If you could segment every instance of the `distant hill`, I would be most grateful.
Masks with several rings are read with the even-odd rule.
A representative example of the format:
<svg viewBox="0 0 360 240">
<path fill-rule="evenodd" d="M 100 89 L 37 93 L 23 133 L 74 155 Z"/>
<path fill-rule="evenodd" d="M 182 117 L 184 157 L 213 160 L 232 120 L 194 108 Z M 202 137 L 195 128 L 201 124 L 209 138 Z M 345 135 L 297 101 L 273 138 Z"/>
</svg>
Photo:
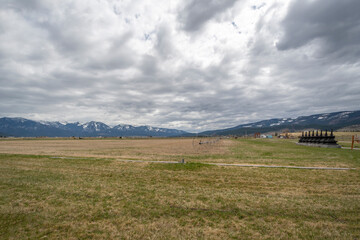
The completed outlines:
<svg viewBox="0 0 360 240">
<path fill-rule="evenodd" d="M 302 116 L 295 118 L 278 118 L 251 123 L 239 125 L 231 128 L 216 130 L 202 132 L 197 135 L 207 136 L 212 135 L 239 135 L 252 134 L 256 132 L 266 133 L 267 132 L 280 131 L 284 129 L 288 129 L 290 131 L 298 131 L 306 129 L 332 129 L 336 130 L 341 129 L 354 129 L 356 125 L 360 125 L 360 111 L 345 111 L 341 112 L 337 112 L 319 114 L 308 116 Z"/>
<path fill-rule="evenodd" d="M 360 132 L 360 124 L 358 125 L 353 125 L 345 127 L 338 129 L 338 131 L 347 132 Z"/>
<path fill-rule="evenodd" d="M 77 122 L 73 123 L 48 122 L 44 121 L 35 121 L 23 118 L 11 118 L 5 117 L 0 119 L 0 135 L 19 137 L 38 137 L 42 136 L 53 137 L 68 137 L 72 136 L 81 137 L 97 137 L 101 136 L 106 137 L 131 136 L 153 136 L 164 137 L 177 136 L 188 133 L 184 131 L 173 129 L 160 128 L 148 126 L 116 125 L 118 126 L 111 127 L 101 122 L 92 121 L 85 123 L 81 123 Z"/>
</svg>

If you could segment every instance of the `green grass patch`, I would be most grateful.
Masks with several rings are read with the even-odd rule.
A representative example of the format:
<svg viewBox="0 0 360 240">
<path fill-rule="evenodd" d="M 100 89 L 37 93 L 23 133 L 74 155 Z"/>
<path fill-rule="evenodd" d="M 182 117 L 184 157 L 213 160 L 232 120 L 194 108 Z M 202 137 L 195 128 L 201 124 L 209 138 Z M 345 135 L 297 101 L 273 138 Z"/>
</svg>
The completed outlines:
<svg viewBox="0 0 360 240">
<path fill-rule="evenodd" d="M 360 167 L 360 151 L 353 151 L 346 149 L 337 149 L 302 146 L 298 145 L 293 141 L 277 139 L 240 139 L 235 141 L 236 143 L 232 148 L 231 157 L 227 158 L 228 159 L 238 163 L 252 163 L 256 164 L 306 166 L 342 167 Z"/>
<path fill-rule="evenodd" d="M 152 169 L 157 170 L 161 170 L 180 171 L 197 171 L 203 169 L 211 168 L 216 166 L 202 163 L 194 162 L 188 162 L 186 163 L 154 163 L 150 164 L 149 168 Z"/>
</svg>

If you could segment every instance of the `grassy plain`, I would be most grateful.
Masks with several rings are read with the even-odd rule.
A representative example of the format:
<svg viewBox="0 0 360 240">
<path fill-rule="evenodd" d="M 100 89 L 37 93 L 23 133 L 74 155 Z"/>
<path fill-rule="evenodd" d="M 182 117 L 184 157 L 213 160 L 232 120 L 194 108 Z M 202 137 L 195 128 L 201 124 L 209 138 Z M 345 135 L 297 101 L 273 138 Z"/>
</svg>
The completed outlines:
<svg viewBox="0 0 360 240">
<path fill-rule="evenodd" d="M 200 144 L 194 139 L 96 139 L 89 140 L 49 139 L 21 140 L 0 140 L 0 239 L 360 239 L 360 152 L 343 149 L 328 149 L 297 146 L 293 140 L 267 139 L 224 139 L 212 144 Z M 205 165 L 210 162 L 239 163 L 302 166 L 351 167 L 357 170 L 342 171 L 226 167 Z M 179 160 L 184 158 L 188 164 L 135 163 L 121 162 L 116 159 L 159 160 Z M 53 158 L 66 156 L 70 158 Z"/>
</svg>

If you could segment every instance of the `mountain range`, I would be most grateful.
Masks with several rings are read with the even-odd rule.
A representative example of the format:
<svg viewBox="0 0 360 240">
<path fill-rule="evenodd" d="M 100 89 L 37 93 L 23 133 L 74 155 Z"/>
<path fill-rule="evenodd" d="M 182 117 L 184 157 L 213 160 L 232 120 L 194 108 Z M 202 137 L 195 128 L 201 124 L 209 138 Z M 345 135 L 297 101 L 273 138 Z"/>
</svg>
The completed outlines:
<svg viewBox="0 0 360 240">
<path fill-rule="evenodd" d="M 68 137 L 72 136 L 79 137 L 97 137 L 101 136 L 106 137 L 133 136 L 151 136 L 164 137 L 177 136 L 188 133 L 184 131 L 173 129 L 160 128 L 148 126 L 142 126 L 122 125 L 122 124 L 111 127 L 101 122 L 92 121 L 85 123 L 78 123 L 80 122 L 70 123 L 51 122 L 43 121 L 37 121 L 21 118 L 11 118 L 5 117 L 0 119 L 0 136 L 30 137 L 37 137 L 41 136 L 54 137 Z"/>
<path fill-rule="evenodd" d="M 72 136 L 81 137 L 97 137 L 142 136 L 168 137 L 181 136 L 192 136 L 239 135 L 252 134 L 256 132 L 266 133 L 269 132 L 277 132 L 286 129 L 290 131 L 298 131 L 308 129 L 332 129 L 336 130 L 340 129 L 355 130 L 360 130 L 360 111 L 344 111 L 340 112 L 326 113 L 307 116 L 302 116 L 295 118 L 277 118 L 239 125 L 231 128 L 207 131 L 196 134 L 174 129 L 160 128 L 148 126 L 135 126 L 122 124 L 111 127 L 101 122 L 92 121 L 85 123 L 81 123 L 77 122 L 73 123 L 49 122 L 45 121 L 35 121 L 23 118 L 7 118 L 9 117 L 0 118 L 0 136 L 29 137 L 37 137 L 41 136 L 54 137 L 68 137 Z"/>
<path fill-rule="evenodd" d="M 346 128 L 356 130 L 360 130 L 358 126 L 355 128 L 348 128 L 351 126 L 355 126 L 360 124 L 360 111 L 344 111 L 340 112 L 326 113 L 307 116 L 302 116 L 295 118 L 276 118 L 247 124 L 243 124 L 230 128 L 202 132 L 197 135 L 207 136 L 212 135 L 239 135 L 252 134 L 256 132 L 266 133 L 269 132 L 275 132 L 287 129 L 292 132 L 293 131 L 299 131 L 309 129 L 323 129 L 321 130 L 329 129 L 340 130 L 338 129 Z"/>
</svg>

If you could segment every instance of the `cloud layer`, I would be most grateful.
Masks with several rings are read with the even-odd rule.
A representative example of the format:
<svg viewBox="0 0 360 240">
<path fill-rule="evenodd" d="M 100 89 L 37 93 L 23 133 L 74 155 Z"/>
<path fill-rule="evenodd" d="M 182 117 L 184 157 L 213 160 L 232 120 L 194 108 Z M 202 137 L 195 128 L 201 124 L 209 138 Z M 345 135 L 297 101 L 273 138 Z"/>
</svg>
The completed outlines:
<svg viewBox="0 0 360 240">
<path fill-rule="evenodd" d="M 323 112 L 359 109 L 360 95 L 360 70 L 359 65 L 360 41 L 360 4 L 355 0 L 336 1 L 330 0 L 216 1 L 160 1 L 126 1 L 104 0 L 94 1 L 0 0 L 0 112 L 2 116 L 19 116 L 39 120 L 85 121 L 95 120 L 114 125 L 120 123 L 148 125 L 196 131 L 228 127 L 252 121 L 276 117 L 292 117 Z"/>
</svg>

